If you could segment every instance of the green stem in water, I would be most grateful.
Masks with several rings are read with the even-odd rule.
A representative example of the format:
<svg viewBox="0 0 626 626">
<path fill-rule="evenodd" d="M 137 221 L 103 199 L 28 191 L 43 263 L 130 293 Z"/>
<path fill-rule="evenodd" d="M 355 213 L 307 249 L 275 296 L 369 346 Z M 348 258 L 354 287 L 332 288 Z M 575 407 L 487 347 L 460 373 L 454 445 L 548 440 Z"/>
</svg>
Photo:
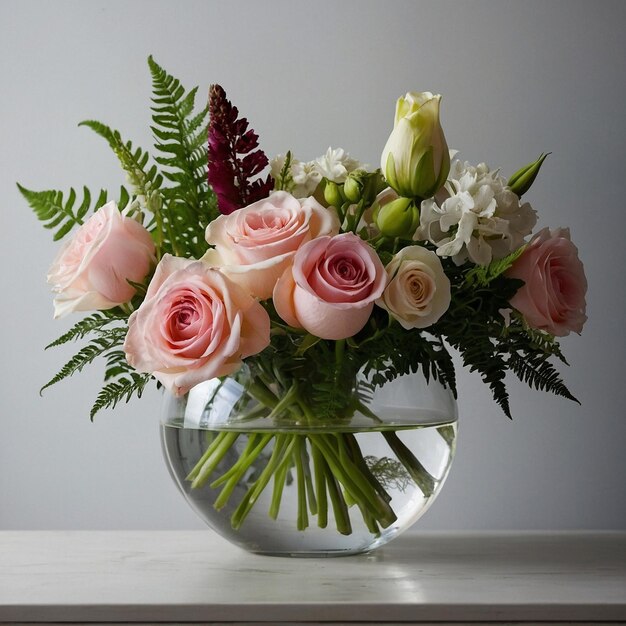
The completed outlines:
<svg viewBox="0 0 626 626">
<path fill-rule="evenodd" d="M 449 447 L 452 447 L 454 440 L 455 435 L 454 431 L 454 427 L 450 425 L 445 425 L 447 426 L 442 426 L 437 429 L 438 434 L 442 437 Z"/>
<path fill-rule="evenodd" d="M 309 508 L 312 515 L 318 515 L 318 506 L 313 483 L 310 458 L 307 450 L 306 441 L 306 436 L 302 437 L 303 442 L 301 449 L 302 466 L 304 471 L 306 489 Z"/>
<path fill-rule="evenodd" d="M 327 528 L 328 514 L 328 506 L 326 484 L 326 470 L 327 468 L 322 455 L 317 447 L 313 445 L 311 447 L 311 455 L 313 463 L 315 483 L 315 489 L 317 496 L 317 503 L 318 507 L 317 522 L 319 528 Z"/>
<path fill-rule="evenodd" d="M 199 471 L 192 480 L 191 488 L 197 488 L 201 487 L 206 483 L 210 476 L 224 456 L 228 452 L 240 434 L 236 432 L 223 432 L 217 437 L 220 439 L 219 443 L 214 449 L 211 455 L 208 456 L 204 462 L 200 462 L 195 466 L 190 474 L 195 472 L 196 468 L 200 465 Z"/>
<path fill-rule="evenodd" d="M 372 486 L 383 499 L 388 503 L 390 502 L 392 498 L 384 487 L 380 483 L 368 466 L 364 458 L 356 437 L 351 433 L 346 433 L 343 435 L 353 460 L 362 473 L 369 481 Z"/>
<path fill-rule="evenodd" d="M 291 455 L 295 441 L 295 435 L 278 434 L 275 438 L 275 443 L 274 448 L 266 466 L 259 477 L 246 493 L 231 518 L 231 525 L 234 530 L 238 530 L 258 498 L 279 466 L 285 455 Z"/>
<path fill-rule="evenodd" d="M 427 499 L 434 492 L 435 480 L 399 438 L 396 432 L 392 431 L 384 431 L 382 433 L 390 447 L 398 459 L 404 466 L 407 471 Z"/>
<path fill-rule="evenodd" d="M 325 458 L 320 453 L 321 463 L 323 464 L 326 477 L 326 482 L 328 489 L 328 493 L 332 504 L 336 527 L 339 533 L 345 535 L 350 535 L 352 531 L 348 508 L 337 480 L 333 472 L 326 462 Z"/>
<path fill-rule="evenodd" d="M 258 457 L 273 437 L 273 434 L 253 434 L 250 438 L 246 448 L 236 463 L 223 475 L 211 484 L 212 489 L 220 485 L 226 483 L 219 495 L 214 504 L 215 509 L 219 510 L 225 506 L 229 499 L 233 491 L 239 483 L 248 469 Z"/>
<path fill-rule="evenodd" d="M 297 529 L 303 531 L 307 528 L 309 524 L 308 520 L 305 475 L 305 470 L 303 466 L 302 453 L 302 448 L 305 438 L 302 436 L 294 435 L 295 441 L 293 452 L 292 452 L 296 469 L 298 501 L 297 510 Z"/>
<path fill-rule="evenodd" d="M 361 475 L 359 470 L 351 460 L 345 449 L 345 444 L 340 436 L 330 435 L 308 435 L 314 445 L 318 446 L 335 477 L 343 486 L 350 498 L 357 503 L 361 503 L 371 511 L 382 526 L 386 528 L 397 519 L 393 511 L 387 502 L 381 498 L 367 480 Z"/>
<path fill-rule="evenodd" d="M 286 482 L 289 471 L 292 466 L 290 456 L 285 455 L 282 461 L 274 473 L 274 484 L 269 512 L 270 517 L 275 520 L 277 519 L 279 513 L 283 490 Z"/>
</svg>

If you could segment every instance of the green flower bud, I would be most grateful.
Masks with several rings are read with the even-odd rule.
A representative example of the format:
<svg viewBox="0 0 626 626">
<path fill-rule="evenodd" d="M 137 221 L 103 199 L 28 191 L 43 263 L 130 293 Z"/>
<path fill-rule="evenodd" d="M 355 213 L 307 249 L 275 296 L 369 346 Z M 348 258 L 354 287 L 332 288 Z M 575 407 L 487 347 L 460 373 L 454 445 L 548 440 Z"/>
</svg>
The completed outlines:
<svg viewBox="0 0 626 626">
<path fill-rule="evenodd" d="M 376 224 L 382 235 L 389 237 L 400 237 L 406 239 L 411 239 L 415 231 L 419 225 L 419 210 L 412 199 L 401 197 L 386 204 L 379 208 L 375 218 Z"/>
<path fill-rule="evenodd" d="M 412 198 L 427 198 L 435 194 L 445 183 L 450 167 L 449 151 L 439 119 L 439 105 L 441 96 L 426 92 L 420 93 L 409 93 L 397 100 L 394 128 L 383 151 L 381 159 L 381 169 L 389 185 L 401 196 Z"/>
<path fill-rule="evenodd" d="M 324 199 L 328 205 L 336 207 L 340 207 L 344 201 L 339 185 L 329 180 L 325 180 L 324 189 Z"/>
<path fill-rule="evenodd" d="M 366 183 L 366 179 L 367 173 L 361 170 L 356 170 L 349 174 L 344 183 L 344 194 L 347 200 L 356 204 L 361 199 Z"/>
<path fill-rule="evenodd" d="M 550 153 L 543 154 L 543 152 L 537 160 L 523 167 L 512 175 L 509 179 L 508 184 L 509 188 L 519 197 L 520 197 L 529 190 L 535 179 L 544 161 Z"/>
</svg>

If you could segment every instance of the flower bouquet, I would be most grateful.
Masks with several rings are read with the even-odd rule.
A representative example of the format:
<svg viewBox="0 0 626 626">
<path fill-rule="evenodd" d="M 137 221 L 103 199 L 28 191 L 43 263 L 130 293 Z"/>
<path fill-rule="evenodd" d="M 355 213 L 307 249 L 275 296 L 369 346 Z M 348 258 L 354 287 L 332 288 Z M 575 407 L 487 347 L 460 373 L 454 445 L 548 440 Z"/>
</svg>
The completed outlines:
<svg viewBox="0 0 626 626">
<path fill-rule="evenodd" d="M 152 111 L 155 158 L 99 121 L 81 122 L 106 140 L 119 160 L 128 181 L 113 198 L 105 190 L 94 196 L 86 187 L 79 203 L 76 192 L 20 190 L 38 217 L 57 239 L 67 238 L 47 276 L 55 292 L 55 318 L 74 312 L 90 312 L 49 346 L 88 338 L 88 342 L 45 386 L 57 383 L 100 357 L 105 361 L 104 383 L 90 414 L 141 394 L 153 379 L 177 402 L 184 398 L 181 419 L 194 419 L 204 444 L 179 481 L 186 492 L 210 490 L 213 509 L 228 511 L 229 532 L 238 532 L 266 495 L 269 519 L 278 517 L 286 485 L 296 491 L 295 527 L 300 533 L 313 524 L 348 537 L 357 521 L 374 538 L 395 524 L 398 516 L 391 491 L 413 486 L 428 500 L 438 481 L 403 440 L 403 423 L 383 420 L 372 400 L 380 388 L 417 372 L 456 395 L 452 348 L 468 369 L 477 371 L 506 415 L 511 417 L 504 377 L 509 370 L 531 386 L 574 400 L 552 363 L 553 356 L 565 363 L 556 338 L 581 331 L 585 318 L 586 277 L 567 229 L 533 231 L 537 217 L 524 197 L 546 159 L 546 153 L 506 179 L 496 170 L 454 159 L 439 121 L 440 95 L 412 92 L 397 100 L 394 125 L 377 168 L 366 167 L 337 148 L 308 163 L 288 152 L 269 162 L 254 133 L 218 84 L 211 87 L 207 107 L 195 111 L 196 88 L 188 91 L 150 57 L 154 93 Z M 389 451 L 379 457 L 364 453 L 353 424 L 365 419 Z M 452 413 L 447 423 L 434 421 L 438 437 L 452 450 L 454 432 Z"/>
</svg>

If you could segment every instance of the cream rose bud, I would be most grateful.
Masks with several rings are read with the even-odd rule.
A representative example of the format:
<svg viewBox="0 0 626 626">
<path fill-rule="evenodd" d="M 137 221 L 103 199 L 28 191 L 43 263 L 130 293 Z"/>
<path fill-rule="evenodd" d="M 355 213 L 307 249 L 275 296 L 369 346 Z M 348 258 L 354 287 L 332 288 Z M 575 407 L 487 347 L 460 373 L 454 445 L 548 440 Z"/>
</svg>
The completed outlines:
<svg viewBox="0 0 626 626">
<path fill-rule="evenodd" d="M 440 95 L 434 95 L 428 91 L 419 93 L 408 93 L 397 101 L 394 128 L 383 151 L 381 159 L 381 169 L 389 185 L 402 196 L 410 198 L 428 198 L 435 194 L 445 183 L 450 167 L 450 157 L 448 148 L 439 118 Z"/>
<path fill-rule="evenodd" d="M 222 272 L 252 295 L 261 299 L 269 298 L 278 279 L 291 262 L 296 251 L 305 243 L 320 236 L 336 234 L 339 230 L 339 219 L 333 210 L 325 208 L 313 198 L 299 200 L 287 192 L 277 190 L 267 198 L 227 215 L 220 216 L 209 224 L 206 230 L 206 241 L 215 247 L 206 253 L 202 260 L 215 267 L 219 267 Z"/>
<path fill-rule="evenodd" d="M 109 202 L 96 211 L 85 223 L 78 228 L 70 240 L 65 243 L 50 268 L 47 279 L 56 293 L 54 301 L 56 319 L 71 312 L 109 309 L 129 301 L 137 291 L 127 281 L 141 282 L 146 276 L 155 260 L 155 247 L 149 232 L 136 221 L 123 215 L 119 210 L 115 202 Z"/>
<path fill-rule="evenodd" d="M 448 309 L 451 299 L 450 281 L 445 274 L 439 257 L 433 252 L 421 246 L 407 246 L 400 250 L 386 267 L 388 282 L 382 297 L 377 300 L 376 304 L 387 310 L 405 329 L 425 328 L 437 322 Z"/>
<path fill-rule="evenodd" d="M 129 318 L 127 334 L 124 345 L 127 361 L 138 371 L 152 374 L 175 395 L 182 395 L 201 382 L 233 373 L 242 365 L 242 359 L 258 353 L 270 344 L 270 321 L 266 310 L 255 300 L 220 272 L 201 261 L 179 258 L 166 254 L 160 262 L 150 283 L 143 303 Z"/>
</svg>

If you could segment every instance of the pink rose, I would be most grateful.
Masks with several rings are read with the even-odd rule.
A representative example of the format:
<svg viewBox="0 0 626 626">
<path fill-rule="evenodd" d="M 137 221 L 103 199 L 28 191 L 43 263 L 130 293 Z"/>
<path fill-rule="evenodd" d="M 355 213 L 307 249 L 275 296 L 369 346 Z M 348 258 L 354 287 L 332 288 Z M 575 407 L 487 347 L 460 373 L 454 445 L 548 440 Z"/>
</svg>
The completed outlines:
<svg viewBox="0 0 626 626">
<path fill-rule="evenodd" d="M 579 260 L 576 246 L 571 242 L 569 229 L 560 228 L 551 233 L 546 227 L 534 236 L 521 256 L 506 273 L 508 277 L 522 279 L 525 283 L 510 300 L 511 305 L 520 312 L 531 327 L 548 332 L 556 336 L 566 336 L 572 331 L 580 333 L 587 318 L 585 314 L 586 303 L 585 298 L 587 283 L 582 262 Z"/>
<path fill-rule="evenodd" d="M 47 279 L 57 294 L 54 300 L 55 319 L 74 311 L 105 310 L 129 301 L 137 291 L 126 281 L 141 282 L 148 273 L 154 260 L 155 247 L 149 232 L 136 221 L 121 214 L 114 202 L 109 202 L 98 210 L 83 224 L 78 228 L 71 239 L 64 244 L 49 270 Z"/>
<path fill-rule="evenodd" d="M 355 335 L 366 323 L 371 313 L 375 300 L 381 296 L 386 284 L 386 275 L 384 267 L 375 251 L 359 237 L 350 232 L 333 237 L 324 236 L 304 244 L 295 254 L 292 266 L 287 268 L 275 287 L 273 298 L 276 309 L 281 318 L 291 326 L 304 328 L 310 333 L 324 339 L 341 339 Z"/>
<path fill-rule="evenodd" d="M 290 263 L 296 250 L 303 244 L 322 235 L 336 234 L 339 229 L 339 218 L 330 210 L 323 207 L 313 198 L 308 198 L 301 202 L 285 191 L 278 191 L 266 198 L 230 214 L 220 216 L 209 224 L 206 230 L 206 241 L 216 247 L 206 253 L 203 260 L 213 266 L 220 268 L 222 272 L 252 295 L 261 299 L 269 298 L 278 279 Z"/>
<path fill-rule="evenodd" d="M 164 255 L 148 288 L 144 303 L 129 317 L 129 327 L 124 346 L 127 362 L 140 372 L 151 373 L 166 387 L 176 395 L 181 395 L 202 381 L 232 373 L 240 367 L 243 359 L 261 351 L 269 344 L 270 321 L 267 313 L 261 305 L 217 270 L 211 268 L 203 262 Z"/>
</svg>

